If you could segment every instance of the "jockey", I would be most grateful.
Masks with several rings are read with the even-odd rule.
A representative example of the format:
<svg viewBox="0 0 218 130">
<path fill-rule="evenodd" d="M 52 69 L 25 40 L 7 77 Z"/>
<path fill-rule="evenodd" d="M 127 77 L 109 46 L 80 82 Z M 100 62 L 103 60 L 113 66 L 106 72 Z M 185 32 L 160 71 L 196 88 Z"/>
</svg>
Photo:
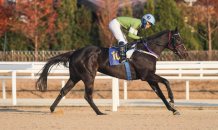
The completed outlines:
<svg viewBox="0 0 218 130">
<path fill-rule="evenodd" d="M 128 36 L 134 39 L 141 39 L 142 37 L 137 36 L 138 30 L 140 28 L 148 29 L 146 28 L 148 28 L 155 23 L 155 19 L 151 14 L 147 14 L 143 16 L 142 19 L 138 19 L 129 17 L 118 17 L 114 19 L 109 23 L 109 27 L 112 32 L 117 40 L 119 44 L 119 49 L 120 63 L 122 63 L 126 61 L 125 46 L 126 42 L 127 44 L 128 42 L 121 28 L 122 27 L 127 30 L 129 30 Z"/>
</svg>

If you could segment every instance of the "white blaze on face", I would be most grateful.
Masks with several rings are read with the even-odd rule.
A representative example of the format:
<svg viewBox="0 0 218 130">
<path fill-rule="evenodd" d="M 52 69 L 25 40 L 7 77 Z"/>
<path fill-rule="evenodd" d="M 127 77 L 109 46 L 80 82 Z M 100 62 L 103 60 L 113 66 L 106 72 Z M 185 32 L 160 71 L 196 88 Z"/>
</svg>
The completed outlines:
<svg viewBox="0 0 218 130">
<path fill-rule="evenodd" d="M 180 33 L 175 34 L 173 35 L 179 35 L 180 39 L 181 38 Z"/>
</svg>

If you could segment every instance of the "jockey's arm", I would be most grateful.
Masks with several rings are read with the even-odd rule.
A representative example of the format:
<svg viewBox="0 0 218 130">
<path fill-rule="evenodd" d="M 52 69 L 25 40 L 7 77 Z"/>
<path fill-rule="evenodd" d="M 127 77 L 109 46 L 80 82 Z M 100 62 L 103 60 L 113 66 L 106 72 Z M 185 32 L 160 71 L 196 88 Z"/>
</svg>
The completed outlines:
<svg viewBox="0 0 218 130">
<path fill-rule="evenodd" d="M 138 30 L 137 30 L 132 27 L 130 27 L 128 35 L 128 37 L 130 37 L 134 39 L 141 39 L 139 38 L 141 37 L 137 36 Z"/>
</svg>

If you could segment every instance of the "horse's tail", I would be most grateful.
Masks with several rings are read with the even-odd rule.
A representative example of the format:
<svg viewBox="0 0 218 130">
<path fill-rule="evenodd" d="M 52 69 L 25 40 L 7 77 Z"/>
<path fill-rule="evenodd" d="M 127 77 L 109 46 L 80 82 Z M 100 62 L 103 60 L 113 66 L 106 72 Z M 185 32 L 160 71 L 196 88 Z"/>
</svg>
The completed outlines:
<svg viewBox="0 0 218 130">
<path fill-rule="evenodd" d="M 49 59 L 48 60 L 48 61 L 44 66 L 42 69 L 42 73 L 41 73 L 39 78 L 36 83 L 35 86 L 36 89 L 42 92 L 45 92 L 47 89 L 47 76 L 49 75 L 51 68 L 55 65 L 63 64 L 66 67 L 68 67 L 67 64 L 69 61 L 69 59 L 74 52 L 75 51 L 72 51 L 62 54 L 56 56 Z"/>
</svg>

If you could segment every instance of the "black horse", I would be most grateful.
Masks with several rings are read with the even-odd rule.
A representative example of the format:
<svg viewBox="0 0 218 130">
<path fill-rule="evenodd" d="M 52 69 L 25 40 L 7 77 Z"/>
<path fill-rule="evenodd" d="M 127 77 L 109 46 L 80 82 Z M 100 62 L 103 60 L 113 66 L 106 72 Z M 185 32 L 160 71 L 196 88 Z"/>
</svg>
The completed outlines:
<svg viewBox="0 0 218 130">
<path fill-rule="evenodd" d="M 93 101 L 92 95 L 94 87 L 94 81 L 97 71 L 120 79 L 127 79 L 126 71 L 124 65 L 110 66 L 109 59 L 109 48 L 102 48 L 95 46 L 89 46 L 78 50 L 69 52 L 50 58 L 43 68 L 40 76 L 36 84 L 36 88 L 43 92 L 47 90 L 47 77 L 49 73 L 51 68 L 55 65 L 63 64 L 64 66 L 69 67 L 70 77 L 66 84 L 61 90 L 59 95 L 50 108 L 51 112 L 53 112 L 60 101 L 75 85 L 78 81 L 82 80 L 85 85 L 85 95 L 84 97 L 96 113 L 98 115 L 104 115 L 96 106 Z M 129 62 L 131 71 L 132 79 L 133 80 L 141 79 L 143 81 L 147 81 L 151 87 L 162 100 L 166 106 L 168 110 L 172 111 L 174 115 L 179 115 L 179 112 L 173 108 L 174 102 L 173 94 L 170 87 L 168 80 L 161 77 L 155 74 L 156 68 L 156 64 L 157 58 L 151 55 L 137 51 L 135 51 L 131 57 L 131 59 Z M 183 44 L 181 37 L 177 28 L 172 31 L 166 30 L 146 38 L 147 43 L 147 47 L 141 42 L 136 45 L 138 50 L 148 51 L 152 51 L 158 55 L 166 48 L 170 49 L 182 59 L 188 56 L 188 54 Z M 158 82 L 165 84 L 169 95 L 170 101 L 168 102 L 159 87 Z"/>
</svg>

